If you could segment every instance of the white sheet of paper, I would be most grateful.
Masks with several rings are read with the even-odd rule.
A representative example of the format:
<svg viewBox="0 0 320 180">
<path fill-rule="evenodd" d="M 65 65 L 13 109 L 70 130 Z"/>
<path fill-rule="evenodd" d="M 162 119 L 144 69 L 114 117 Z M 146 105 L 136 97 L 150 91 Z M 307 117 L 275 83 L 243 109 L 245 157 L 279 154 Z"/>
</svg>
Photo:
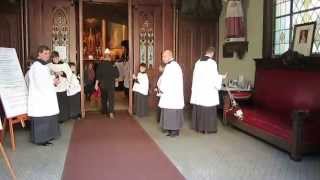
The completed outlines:
<svg viewBox="0 0 320 180">
<path fill-rule="evenodd" d="M 27 113 L 27 104 L 28 90 L 26 84 L 19 62 L 16 52 L 15 48 L 4 48 L 0 47 L 0 97 L 2 101 L 6 116 L 8 118 Z"/>
<path fill-rule="evenodd" d="M 61 60 L 67 60 L 67 50 L 66 46 L 55 46 L 54 49 L 56 51 L 59 53 L 59 56 Z"/>
</svg>

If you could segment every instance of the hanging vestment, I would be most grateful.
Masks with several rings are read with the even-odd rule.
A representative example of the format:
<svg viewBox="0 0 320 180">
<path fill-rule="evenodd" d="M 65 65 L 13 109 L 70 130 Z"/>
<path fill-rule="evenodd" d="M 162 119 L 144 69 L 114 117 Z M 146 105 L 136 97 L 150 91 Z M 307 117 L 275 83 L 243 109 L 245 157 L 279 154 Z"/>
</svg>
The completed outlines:
<svg viewBox="0 0 320 180">
<path fill-rule="evenodd" d="M 226 38 L 244 38 L 245 35 L 244 30 L 244 15 L 243 11 L 242 4 L 241 0 L 230 0 L 227 2 L 226 17 L 225 21 L 226 27 Z"/>
</svg>

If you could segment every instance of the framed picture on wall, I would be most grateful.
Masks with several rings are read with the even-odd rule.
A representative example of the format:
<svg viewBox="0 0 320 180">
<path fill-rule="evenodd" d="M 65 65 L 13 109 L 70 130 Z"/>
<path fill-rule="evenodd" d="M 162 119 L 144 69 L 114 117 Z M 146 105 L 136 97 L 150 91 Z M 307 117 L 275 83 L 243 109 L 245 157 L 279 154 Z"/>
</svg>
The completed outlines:
<svg viewBox="0 0 320 180">
<path fill-rule="evenodd" d="M 316 26 L 316 22 L 311 22 L 309 23 L 299 24 L 294 26 L 293 43 L 293 50 L 298 52 L 306 56 L 310 56 L 311 55 L 314 38 L 314 34 Z"/>
</svg>

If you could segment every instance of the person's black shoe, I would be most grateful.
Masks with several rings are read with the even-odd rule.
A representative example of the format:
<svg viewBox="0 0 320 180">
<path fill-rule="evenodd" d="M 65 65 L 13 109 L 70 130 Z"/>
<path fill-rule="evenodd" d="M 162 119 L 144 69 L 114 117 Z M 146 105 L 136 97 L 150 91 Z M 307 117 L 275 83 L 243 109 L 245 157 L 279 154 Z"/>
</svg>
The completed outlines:
<svg viewBox="0 0 320 180">
<path fill-rule="evenodd" d="M 43 146 L 47 146 L 47 142 L 43 142 L 45 143 L 35 143 L 38 145 Z"/>
<path fill-rule="evenodd" d="M 172 134 L 173 134 L 171 130 L 168 130 L 168 134 L 165 136 L 172 136 Z"/>
<path fill-rule="evenodd" d="M 48 141 L 46 144 L 47 145 L 53 145 L 53 143 Z"/>
<path fill-rule="evenodd" d="M 54 144 L 48 141 L 46 142 L 40 143 L 36 143 L 38 144 L 36 145 L 45 146 L 51 145 Z"/>
</svg>

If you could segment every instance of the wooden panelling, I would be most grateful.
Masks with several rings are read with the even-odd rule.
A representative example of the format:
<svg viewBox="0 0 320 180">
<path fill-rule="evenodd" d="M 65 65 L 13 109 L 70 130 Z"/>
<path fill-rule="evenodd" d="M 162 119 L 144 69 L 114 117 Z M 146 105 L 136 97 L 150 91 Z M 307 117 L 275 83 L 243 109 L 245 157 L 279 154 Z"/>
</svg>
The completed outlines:
<svg viewBox="0 0 320 180">
<path fill-rule="evenodd" d="M 148 5 L 161 6 L 165 0 L 132 0 L 132 3 L 134 6 L 139 5 Z"/>
<path fill-rule="evenodd" d="M 76 34 L 75 21 L 75 16 L 74 7 L 70 0 L 57 0 L 53 1 L 49 0 L 33 0 L 29 2 L 28 7 L 29 13 L 28 11 L 29 17 L 29 49 L 30 55 L 35 56 L 35 53 L 38 46 L 42 44 L 51 47 L 52 43 L 52 36 L 53 10 L 56 8 L 64 8 L 68 12 L 67 19 L 69 20 L 70 38 L 70 57 L 71 61 L 75 61 L 76 46 L 75 43 L 76 39 L 75 34 Z"/>
<path fill-rule="evenodd" d="M 162 7 L 160 6 L 137 5 L 133 8 L 133 19 L 134 27 L 133 34 L 134 32 L 133 39 L 134 61 L 134 71 L 135 75 L 138 71 L 140 62 L 140 34 L 141 28 L 146 19 L 153 23 L 154 35 L 154 57 L 155 57 L 153 66 L 148 68 L 148 72 L 150 87 L 149 85 L 151 91 L 154 87 L 155 88 L 158 76 L 158 67 L 161 62 L 161 53 L 163 48 L 162 31 Z M 149 104 L 153 107 L 155 107 L 156 101 L 154 94 L 149 95 Z"/>
<path fill-rule="evenodd" d="M 137 73 L 140 62 L 139 41 L 140 28 L 146 15 L 153 16 L 154 34 L 154 54 L 155 58 L 154 65 L 148 69 L 148 73 L 150 85 L 150 90 L 149 103 L 152 107 L 156 107 L 157 103 L 157 100 L 153 90 L 156 86 L 156 84 L 159 74 L 158 68 L 162 61 L 161 54 L 163 50 L 168 49 L 173 50 L 173 10 L 171 0 L 165 0 L 161 1 L 157 0 L 148 1 L 138 0 L 133 0 L 133 40 L 134 62 L 134 72 Z"/>
<path fill-rule="evenodd" d="M 274 17 L 273 10 L 273 1 L 268 0 L 264 0 L 264 14 L 263 25 L 264 29 L 263 34 L 263 56 L 264 58 L 268 58 L 272 56 L 273 52 L 273 41 L 272 43 L 273 36 L 272 38 L 273 30 L 273 26 L 274 28 L 273 21 L 273 15 Z"/>
<path fill-rule="evenodd" d="M 162 29 L 163 28 L 162 32 L 163 34 L 163 48 L 164 50 L 167 49 L 173 50 L 173 38 L 174 32 L 173 24 L 174 26 L 173 19 L 173 13 L 172 0 L 163 0 L 162 8 L 162 12 L 163 16 L 162 17 L 163 25 Z"/>
<path fill-rule="evenodd" d="M 22 57 L 22 40 L 21 33 L 22 29 L 21 25 L 21 10 L 20 3 L 18 2 L 14 2 L 10 3 L 6 1 L 2 1 L 0 4 L 0 20 L 1 18 L 0 25 L 0 47 L 4 47 L 15 48 L 22 68 L 24 63 Z"/>
<path fill-rule="evenodd" d="M 7 14 L 1 13 L 0 16 L 1 21 L 0 22 L 0 47 L 4 47 L 15 48 L 17 52 L 19 58 L 20 60 L 21 54 L 21 38 L 20 34 L 21 34 L 20 14 Z"/>
<path fill-rule="evenodd" d="M 189 102 L 191 93 L 192 77 L 194 63 L 203 55 L 206 49 L 210 46 L 217 47 L 218 37 L 217 30 L 219 24 L 208 21 L 198 21 L 187 19 L 180 19 L 178 37 L 178 58 L 177 60 L 181 66 L 184 74 L 184 86 L 185 100 L 187 104 Z M 217 58 L 217 53 L 216 56 Z"/>
</svg>

